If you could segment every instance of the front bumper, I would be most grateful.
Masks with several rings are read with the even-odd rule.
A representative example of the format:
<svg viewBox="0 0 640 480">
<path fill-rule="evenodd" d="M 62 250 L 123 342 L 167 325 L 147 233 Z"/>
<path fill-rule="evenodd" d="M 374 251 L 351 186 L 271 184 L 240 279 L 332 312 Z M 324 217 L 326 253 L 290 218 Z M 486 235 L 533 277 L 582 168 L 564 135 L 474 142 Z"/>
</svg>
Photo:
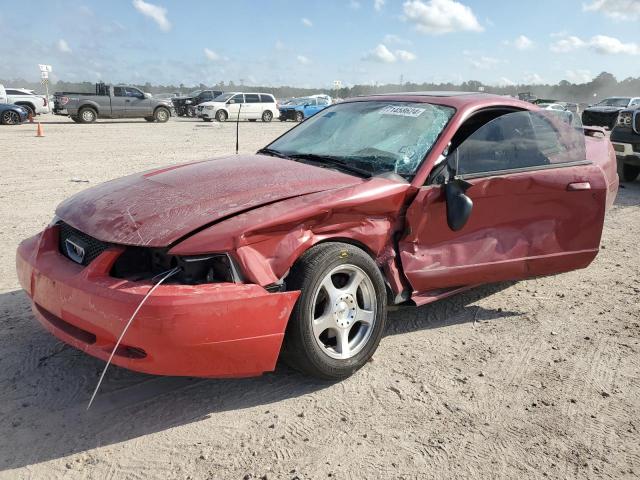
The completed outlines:
<svg viewBox="0 0 640 480">
<path fill-rule="evenodd" d="M 615 142 L 611 141 L 618 160 L 628 164 L 640 166 L 640 144 L 634 144 Z"/>
<path fill-rule="evenodd" d="M 295 109 L 280 109 L 279 113 L 280 113 L 279 119 L 282 120 L 296 120 L 296 116 L 297 112 Z"/>
<path fill-rule="evenodd" d="M 131 325 L 113 359 L 113 363 L 124 368 L 146 373 L 164 375 L 212 377 L 240 377 L 257 375 L 275 368 L 288 318 L 300 292 L 269 293 L 258 285 L 226 283 L 196 285 L 162 285 L 148 298 Z M 50 227 L 43 232 L 22 242 L 18 248 L 16 260 L 19 282 L 31 299 L 34 315 L 45 328 L 62 341 L 106 362 L 126 323 L 151 286 L 149 282 L 133 282 L 109 276 L 109 271 L 121 251 L 117 249 L 106 250 L 86 267 L 76 264 L 59 253 L 57 227 Z"/>
</svg>

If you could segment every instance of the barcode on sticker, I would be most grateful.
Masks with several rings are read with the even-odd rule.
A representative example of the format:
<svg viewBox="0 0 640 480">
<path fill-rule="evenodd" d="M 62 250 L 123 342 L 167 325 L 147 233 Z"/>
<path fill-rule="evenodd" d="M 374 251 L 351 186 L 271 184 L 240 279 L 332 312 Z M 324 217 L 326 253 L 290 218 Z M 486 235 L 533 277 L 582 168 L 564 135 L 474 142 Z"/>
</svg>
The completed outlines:
<svg viewBox="0 0 640 480">
<path fill-rule="evenodd" d="M 417 117 L 421 115 L 426 109 L 424 108 L 404 106 L 392 105 L 388 105 L 381 109 L 379 113 L 385 115 L 394 115 L 410 117 Z"/>
</svg>

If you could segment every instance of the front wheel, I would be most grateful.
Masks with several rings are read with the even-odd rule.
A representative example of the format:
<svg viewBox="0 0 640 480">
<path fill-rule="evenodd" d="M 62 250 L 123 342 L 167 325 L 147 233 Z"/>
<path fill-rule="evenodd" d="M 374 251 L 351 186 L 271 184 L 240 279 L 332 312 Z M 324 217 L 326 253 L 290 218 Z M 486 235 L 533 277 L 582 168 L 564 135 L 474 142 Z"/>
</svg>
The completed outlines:
<svg viewBox="0 0 640 480">
<path fill-rule="evenodd" d="M 215 117 L 218 122 L 225 122 L 227 119 L 228 118 L 227 113 L 223 110 L 219 110 L 218 112 L 217 110 Z"/>
<path fill-rule="evenodd" d="M 385 282 L 376 263 L 367 253 L 352 245 L 340 243 L 328 243 L 318 245 L 307 252 L 296 262 L 286 282 L 288 290 L 301 290 L 301 294 L 293 310 L 286 332 L 282 359 L 293 368 L 323 379 L 335 380 L 347 377 L 363 366 L 373 355 L 383 334 L 387 315 Z"/>
<path fill-rule="evenodd" d="M 164 123 L 168 121 L 170 117 L 170 113 L 168 109 L 163 107 L 160 107 L 156 109 L 154 113 L 154 120 L 160 123 Z"/>
<path fill-rule="evenodd" d="M 295 115 L 295 120 L 298 122 L 302 122 L 304 119 L 304 113 L 300 111 L 297 111 Z"/>
<path fill-rule="evenodd" d="M 273 118 L 273 114 L 271 111 L 267 110 L 268 111 L 264 111 L 262 115 L 262 121 L 265 122 L 271 122 Z"/>
<path fill-rule="evenodd" d="M 16 125 L 20 123 L 20 115 L 16 112 L 12 110 L 7 110 L 2 113 L 0 124 L 1 123 L 7 125 Z"/>
<path fill-rule="evenodd" d="M 150 123 L 155 121 L 155 118 L 153 117 L 146 117 L 144 118 L 147 122 L 151 122 Z"/>
</svg>

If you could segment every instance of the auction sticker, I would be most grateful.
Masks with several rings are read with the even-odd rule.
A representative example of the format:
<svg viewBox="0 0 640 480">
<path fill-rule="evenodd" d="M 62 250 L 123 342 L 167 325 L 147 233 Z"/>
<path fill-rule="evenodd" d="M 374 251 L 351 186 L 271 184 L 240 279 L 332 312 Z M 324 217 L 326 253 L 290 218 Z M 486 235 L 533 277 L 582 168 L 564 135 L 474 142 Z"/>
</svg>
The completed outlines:
<svg viewBox="0 0 640 480">
<path fill-rule="evenodd" d="M 414 107 L 395 105 L 389 105 L 382 108 L 379 113 L 383 115 L 393 115 L 411 117 L 417 117 L 421 115 L 426 109 L 424 108 Z"/>
</svg>

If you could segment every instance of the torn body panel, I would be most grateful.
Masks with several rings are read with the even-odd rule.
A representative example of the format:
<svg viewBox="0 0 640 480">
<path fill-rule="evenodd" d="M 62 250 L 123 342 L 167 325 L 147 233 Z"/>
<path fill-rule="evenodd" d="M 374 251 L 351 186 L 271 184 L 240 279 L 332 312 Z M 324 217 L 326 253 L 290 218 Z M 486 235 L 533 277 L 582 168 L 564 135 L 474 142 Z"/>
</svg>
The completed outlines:
<svg viewBox="0 0 640 480">
<path fill-rule="evenodd" d="M 393 243 L 394 234 L 402 228 L 400 218 L 410 186 L 405 183 L 379 178 L 374 178 L 362 184 L 329 192 L 312 194 L 280 202 L 240 214 L 195 234 L 174 247 L 169 253 L 177 255 L 194 255 L 214 251 L 233 251 L 248 281 L 264 286 L 279 282 L 300 255 L 315 244 L 328 240 L 353 242 L 365 247 L 387 274 L 387 279 L 393 291 L 398 294 L 405 288 L 396 261 L 395 249 Z"/>
</svg>

